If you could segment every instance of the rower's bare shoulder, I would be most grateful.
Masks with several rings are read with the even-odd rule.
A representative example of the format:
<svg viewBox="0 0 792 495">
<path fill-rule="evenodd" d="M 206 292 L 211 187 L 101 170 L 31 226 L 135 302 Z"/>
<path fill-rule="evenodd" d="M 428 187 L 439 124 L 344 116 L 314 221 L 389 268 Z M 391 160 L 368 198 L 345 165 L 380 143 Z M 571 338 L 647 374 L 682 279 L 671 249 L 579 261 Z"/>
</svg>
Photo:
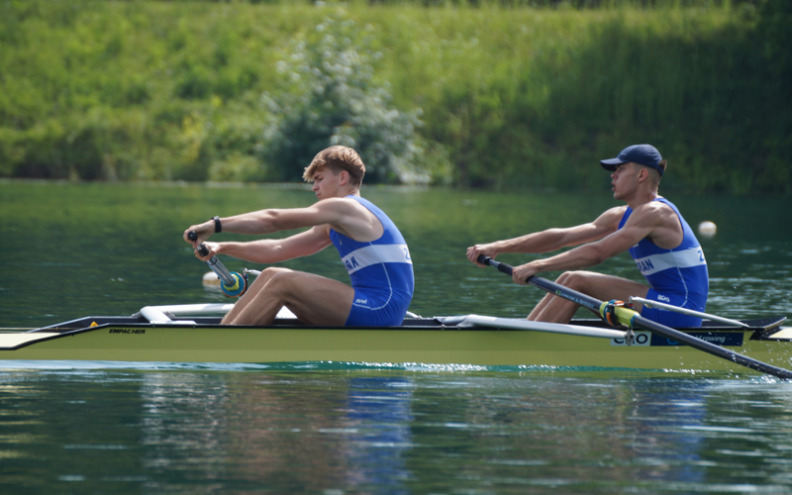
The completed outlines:
<svg viewBox="0 0 792 495">
<path fill-rule="evenodd" d="M 345 197 L 332 197 L 330 198 L 322 199 L 313 205 L 313 207 L 326 212 L 331 213 L 337 216 L 356 216 L 364 214 L 368 211 L 363 205 L 351 198 Z"/>
<path fill-rule="evenodd" d="M 635 208 L 633 216 L 636 224 L 642 226 L 653 229 L 650 237 L 655 244 L 664 248 L 672 248 L 677 246 L 681 240 L 682 230 L 679 218 L 675 211 L 665 203 L 658 201 L 652 201 Z"/>
<path fill-rule="evenodd" d="M 664 219 L 677 217 L 673 209 L 665 203 L 658 201 L 651 201 L 633 208 L 633 216 L 637 219 L 641 218 L 648 219 Z"/>
<path fill-rule="evenodd" d="M 329 197 L 320 200 L 315 203 L 314 206 L 320 208 L 345 208 L 350 207 L 357 202 L 350 198 L 344 197 Z"/>
<path fill-rule="evenodd" d="M 374 240 L 380 237 L 383 231 L 383 227 L 376 215 L 358 201 L 349 197 L 342 197 L 340 198 L 329 198 L 320 202 L 328 202 L 321 207 L 333 212 L 332 219 L 329 223 L 333 229 L 361 242 Z"/>
<path fill-rule="evenodd" d="M 593 223 L 598 225 L 607 224 L 618 224 L 624 215 L 627 209 L 626 205 L 620 206 L 613 207 L 607 210 L 600 215 Z"/>
</svg>

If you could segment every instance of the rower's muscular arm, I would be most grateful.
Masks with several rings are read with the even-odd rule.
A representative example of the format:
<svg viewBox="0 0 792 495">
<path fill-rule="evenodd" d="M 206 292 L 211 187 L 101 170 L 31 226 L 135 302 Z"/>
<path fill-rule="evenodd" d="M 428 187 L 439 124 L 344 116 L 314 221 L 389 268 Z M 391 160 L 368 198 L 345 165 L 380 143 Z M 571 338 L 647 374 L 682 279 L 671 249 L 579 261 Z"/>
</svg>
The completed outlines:
<svg viewBox="0 0 792 495">
<path fill-rule="evenodd" d="M 246 242 L 225 242 L 219 243 L 209 242 L 205 243 L 210 250 L 209 258 L 215 254 L 224 254 L 253 263 L 270 264 L 317 253 L 330 245 L 329 227 L 324 225 L 313 227 L 306 231 L 281 239 L 264 239 Z"/>
<path fill-rule="evenodd" d="M 482 255 L 494 258 L 501 253 L 544 253 L 558 250 L 564 247 L 574 246 L 598 240 L 617 230 L 619 222 L 626 208 L 622 206 L 609 209 L 592 222 L 566 228 L 553 228 L 505 240 L 501 240 L 486 244 L 478 244 L 468 248 L 467 256 L 470 261 L 477 262 L 478 256 Z"/>
<path fill-rule="evenodd" d="M 614 231 L 602 238 L 579 246 L 568 251 L 546 258 L 535 260 L 517 267 L 513 271 L 513 280 L 518 283 L 524 283 L 529 278 L 538 273 L 552 271 L 573 270 L 595 266 L 616 255 L 627 250 L 645 238 L 650 237 L 661 226 L 668 222 L 655 208 L 643 209 L 639 207 L 633 213 L 622 228 Z"/>
<path fill-rule="evenodd" d="M 329 198 L 303 208 L 281 209 L 267 209 L 221 218 L 222 231 L 228 233 L 260 235 L 312 226 L 326 225 L 358 240 L 365 241 L 369 234 L 382 226 L 374 215 L 356 201 L 348 198 Z M 208 239 L 216 231 L 213 219 L 203 223 L 191 226 L 184 233 L 184 237 L 189 243 L 188 233 L 192 230 L 198 234 L 196 245 Z M 381 229 L 377 234 L 381 236 Z"/>
<path fill-rule="evenodd" d="M 246 234 L 263 234 L 306 227 L 312 227 L 307 231 L 282 239 L 267 239 L 245 242 L 204 242 L 210 252 L 205 256 L 197 255 L 203 260 L 220 253 L 255 263 L 272 263 L 309 255 L 320 251 L 331 244 L 329 233 L 330 228 L 362 242 L 374 240 L 382 235 L 383 229 L 381 222 L 366 208 L 356 201 L 348 198 L 328 198 L 305 208 L 285 209 L 270 209 L 247 213 L 221 219 L 223 232 Z M 188 228 L 184 234 L 187 241 L 189 231 L 193 230 L 199 233 L 199 239 L 194 242 L 195 247 L 214 233 L 214 221 L 210 221 Z"/>
<path fill-rule="evenodd" d="M 317 225 L 337 222 L 344 213 L 338 202 L 328 199 L 303 208 L 281 209 L 265 209 L 222 218 L 221 217 L 222 231 L 228 233 L 259 235 Z M 214 230 L 214 222 L 211 220 L 191 227 L 200 236 L 210 237 Z"/>
</svg>

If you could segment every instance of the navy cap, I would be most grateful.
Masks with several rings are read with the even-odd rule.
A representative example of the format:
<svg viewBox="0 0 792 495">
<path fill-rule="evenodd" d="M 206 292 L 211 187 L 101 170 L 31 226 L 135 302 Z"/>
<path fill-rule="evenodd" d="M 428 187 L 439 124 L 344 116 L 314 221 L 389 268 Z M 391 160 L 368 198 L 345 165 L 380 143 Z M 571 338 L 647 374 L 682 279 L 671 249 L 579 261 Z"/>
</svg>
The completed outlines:
<svg viewBox="0 0 792 495">
<path fill-rule="evenodd" d="M 661 168 L 662 157 L 660 153 L 654 146 L 647 144 L 630 145 L 621 151 L 616 158 L 601 160 L 600 163 L 602 167 L 609 171 L 615 170 L 617 166 L 626 163 L 631 162 L 650 167 L 658 171 L 662 177 L 664 171 L 662 166 Z"/>
</svg>

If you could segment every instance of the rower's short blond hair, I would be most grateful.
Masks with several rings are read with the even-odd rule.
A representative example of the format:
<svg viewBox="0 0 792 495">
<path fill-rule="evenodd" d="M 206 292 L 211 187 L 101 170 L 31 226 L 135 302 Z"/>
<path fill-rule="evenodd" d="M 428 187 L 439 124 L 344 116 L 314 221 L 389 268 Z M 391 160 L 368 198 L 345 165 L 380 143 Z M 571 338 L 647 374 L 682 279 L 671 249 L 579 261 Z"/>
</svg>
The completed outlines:
<svg viewBox="0 0 792 495">
<path fill-rule="evenodd" d="M 315 174 L 323 169 L 327 169 L 332 170 L 335 174 L 345 170 L 349 175 L 351 184 L 359 187 L 362 183 L 366 170 L 365 166 L 359 155 L 354 149 L 345 146 L 337 145 L 326 148 L 319 152 L 305 169 L 303 175 L 303 179 L 307 182 L 312 182 Z"/>
</svg>

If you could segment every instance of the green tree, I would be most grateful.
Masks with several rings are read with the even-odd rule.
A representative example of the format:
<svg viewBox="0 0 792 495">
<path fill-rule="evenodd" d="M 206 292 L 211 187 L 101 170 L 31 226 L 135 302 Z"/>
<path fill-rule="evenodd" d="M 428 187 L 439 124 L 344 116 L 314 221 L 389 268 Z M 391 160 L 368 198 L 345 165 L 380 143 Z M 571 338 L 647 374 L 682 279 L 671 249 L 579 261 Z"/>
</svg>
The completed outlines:
<svg viewBox="0 0 792 495">
<path fill-rule="evenodd" d="M 419 111 L 403 112 L 393 107 L 388 83 L 376 80 L 373 63 L 379 55 L 367 48 L 373 44 L 366 29 L 359 28 L 353 20 L 341 18 L 328 17 L 315 27 L 310 36 L 298 38 L 287 51 L 287 55 L 278 65 L 278 71 L 287 81 L 290 90 L 275 95 L 265 94 L 264 100 L 273 119 L 265 129 L 261 157 L 271 168 L 270 180 L 291 181 L 301 177 L 302 170 L 319 150 L 331 145 L 344 145 L 357 149 L 367 166 L 367 182 L 428 182 L 428 176 L 417 171 L 413 162 L 420 149 L 414 132 L 420 124 Z"/>
</svg>

